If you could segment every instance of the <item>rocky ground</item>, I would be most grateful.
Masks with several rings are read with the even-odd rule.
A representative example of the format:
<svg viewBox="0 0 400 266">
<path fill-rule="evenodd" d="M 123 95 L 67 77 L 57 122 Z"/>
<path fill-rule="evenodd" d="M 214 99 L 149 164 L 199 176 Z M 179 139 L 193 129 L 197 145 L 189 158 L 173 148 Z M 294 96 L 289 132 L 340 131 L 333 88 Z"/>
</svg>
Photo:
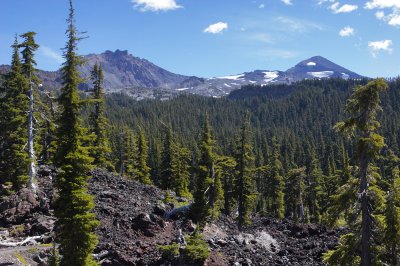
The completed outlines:
<svg viewBox="0 0 400 266">
<path fill-rule="evenodd" d="M 171 244 L 184 235 L 191 234 L 196 226 L 182 214 L 168 215 L 178 205 L 185 205 L 183 199 L 176 199 L 175 203 L 164 203 L 165 191 L 101 171 L 94 171 L 89 186 L 96 203 L 95 212 L 101 224 L 96 233 L 100 240 L 94 254 L 102 265 L 187 265 L 187 262 L 177 260 L 173 262 L 167 261 L 161 257 L 160 246 Z M 204 227 L 203 236 L 210 246 L 211 254 L 205 265 L 324 265 L 321 261 L 322 253 L 336 244 L 339 236 L 339 232 L 328 230 L 325 226 L 311 225 L 299 225 L 287 220 L 280 221 L 254 216 L 252 225 L 242 232 L 238 231 L 235 222 L 231 217 L 221 216 L 217 222 L 208 224 Z M 39 184 L 40 189 L 36 195 L 29 190 L 24 189 L 0 202 L 0 265 L 43 265 L 51 249 L 53 222 L 51 204 L 52 195 L 51 180 L 55 173 L 43 167 Z"/>
</svg>

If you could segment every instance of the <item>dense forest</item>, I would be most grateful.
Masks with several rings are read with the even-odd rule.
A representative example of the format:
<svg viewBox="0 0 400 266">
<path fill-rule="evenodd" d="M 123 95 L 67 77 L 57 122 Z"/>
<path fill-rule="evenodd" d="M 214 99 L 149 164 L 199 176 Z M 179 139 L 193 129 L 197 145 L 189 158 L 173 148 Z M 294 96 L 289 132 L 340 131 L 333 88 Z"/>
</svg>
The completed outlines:
<svg viewBox="0 0 400 266">
<path fill-rule="evenodd" d="M 333 130 L 333 126 L 344 117 L 344 108 L 353 88 L 358 85 L 365 85 L 367 80 L 322 79 L 324 80 L 307 80 L 290 85 L 248 86 L 234 92 L 226 98 L 217 99 L 193 95 L 183 95 L 169 101 L 160 101 L 146 100 L 137 102 L 122 94 L 111 94 L 106 97 L 107 109 L 106 113 L 111 125 L 114 140 L 119 133 L 118 129 L 126 127 L 133 129 L 141 127 L 150 140 L 150 149 L 153 153 L 160 144 L 164 130 L 164 125 L 169 125 L 180 143 L 194 150 L 197 142 L 204 115 L 208 113 L 213 135 L 216 141 L 216 149 L 222 153 L 228 153 L 232 151 L 232 145 L 240 127 L 243 113 L 248 109 L 250 113 L 252 142 L 257 156 L 268 160 L 273 136 L 278 139 L 285 172 L 295 165 L 308 165 L 312 154 L 318 158 L 325 173 L 329 167 L 339 168 L 343 161 L 344 150 L 351 155 L 354 151 L 350 141 Z M 388 83 L 390 88 L 387 93 L 382 96 L 382 106 L 384 111 L 378 115 L 383 126 L 380 130 L 385 137 L 385 141 L 392 150 L 398 152 L 400 139 L 400 128 L 396 125 L 400 124 L 399 80 L 395 79 Z"/>
<path fill-rule="evenodd" d="M 325 261 L 332 265 L 398 265 L 400 245 L 400 187 L 399 164 L 400 122 L 400 79 L 352 80 L 335 79 L 307 80 L 288 85 L 246 86 L 225 98 L 210 98 L 192 95 L 182 95 L 168 101 L 148 100 L 136 101 L 123 94 L 105 95 L 102 65 L 95 65 L 91 74 L 92 87 L 86 94 L 77 92 L 81 79 L 77 70 L 83 59 L 75 53 L 80 39 L 75 25 L 73 5 L 71 0 L 63 67 L 63 88 L 59 91 L 41 91 L 35 72 L 34 52 L 40 47 L 35 43 L 35 32 L 28 32 L 15 38 L 10 72 L 0 78 L 0 180 L 2 197 L 26 186 L 34 191 L 37 164 L 54 165 L 59 173 L 53 182 L 58 194 L 54 204 L 57 223 L 55 239 L 61 258 L 54 251 L 54 265 L 97 265 L 91 255 L 97 243 L 97 238 L 93 232 L 99 223 L 91 211 L 94 205 L 93 199 L 87 192 L 88 172 L 96 166 L 148 185 L 155 185 L 168 191 L 165 201 L 173 201 L 172 194 L 183 199 L 189 209 L 188 216 L 200 225 L 215 221 L 221 213 L 236 219 L 240 231 L 250 223 L 254 215 L 291 219 L 299 223 L 319 223 L 330 227 L 345 226 L 349 232 L 342 236 L 337 248 L 324 254 Z M 201 239 L 200 232 L 196 231 L 192 238 L 204 249 L 208 247 Z"/>
</svg>

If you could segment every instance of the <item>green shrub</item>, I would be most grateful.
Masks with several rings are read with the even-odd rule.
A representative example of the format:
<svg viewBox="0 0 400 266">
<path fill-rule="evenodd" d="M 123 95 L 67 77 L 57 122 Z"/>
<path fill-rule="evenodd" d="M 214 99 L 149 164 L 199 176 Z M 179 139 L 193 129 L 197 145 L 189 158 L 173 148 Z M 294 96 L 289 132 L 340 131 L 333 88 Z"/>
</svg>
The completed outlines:
<svg viewBox="0 0 400 266">
<path fill-rule="evenodd" d="M 179 244 L 178 243 L 174 243 L 170 245 L 159 246 L 162 253 L 162 257 L 165 259 L 169 260 L 173 260 L 180 256 L 179 248 Z"/>
<path fill-rule="evenodd" d="M 203 262 L 209 257 L 210 253 L 208 244 L 202 238 L 201 234 L 197 232 L 196 231 L 193 235 L 187 238 L 187 245 L 186 247 L 182 252 L 184 256 L 187 261 L 196 262 Z"/>
</svg>

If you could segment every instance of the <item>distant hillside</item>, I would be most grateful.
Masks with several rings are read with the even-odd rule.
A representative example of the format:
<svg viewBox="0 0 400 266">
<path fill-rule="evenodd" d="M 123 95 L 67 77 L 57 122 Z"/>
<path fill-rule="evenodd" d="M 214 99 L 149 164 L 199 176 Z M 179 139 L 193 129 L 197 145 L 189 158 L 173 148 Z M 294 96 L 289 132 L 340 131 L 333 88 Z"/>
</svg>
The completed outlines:
<svg viewBox="0 0 400 266">
<path fill-rule="evenodd" d="M 344 79 L 360 79 L 364 77 L 334 63 L 323 57 L 319 56 L 312 57 L 297 64 L 293 67 L 285 71 L 273 70 L 257 70 L 240 74 L 206 79 L 200 77 L 179 75 L 166 70 L 152 63 L 147 60 L 136 57 L 126 51 L 116 50 L 115 52 L 109 51 L 99 54 L 91 54 L 84 56 L 86 61 L 80 70 L 85 81 L 80 87 L 81 90 L 86 90 L 91 87 L 90 78 L 90 72 L 94 64 L 98 63 L 103 66 L 105 78 L 105 88 L 107 93 L 121 92 L 129 95 L 136 99 L 161 98 L 168 98 L 172 95 L 183 93 L 195 94 L 212 97 L 222 97 L 246 85 L 259 85 L 263 86 L 271 84 L 288 84 L 307 79 L 339 78 Z M 44 89 L 57 89 L 61 87 L 61 73 L 58 71 L 53 72 L 43 71 L 39 71 L 38 75 L 43 82 Z M 0 73 L 4 73 L 8 71 L 9 67 L 4 65 L 0 67 Z"/>
</svg>

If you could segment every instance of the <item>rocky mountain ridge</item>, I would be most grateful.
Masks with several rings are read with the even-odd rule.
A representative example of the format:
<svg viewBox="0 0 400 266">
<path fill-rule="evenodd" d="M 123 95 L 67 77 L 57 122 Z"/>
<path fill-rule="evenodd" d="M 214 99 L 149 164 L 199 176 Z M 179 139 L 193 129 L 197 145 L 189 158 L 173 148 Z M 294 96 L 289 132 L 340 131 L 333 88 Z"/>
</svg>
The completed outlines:
<svg viewBox="0 0 400 266">
<path fill-rule="evenodd" d="M 133 56 L 127 51 L 116 50 L 115 52 L 109 51 L 99 54 L 91 54 L 84 56 L 85 62 L 80 68 L 80 71 L 84 80 L 80 87 L 81 90 L 86 90 L 90 88 L 90 73 L 95 63 L 101 64 L 104 70 L 104 85 L 107 93 L 123 92 L 138 99 L 157 98 L 160 93 L 168 98 L 181 93 L 187 93 L 196 94 L 213 97 L 220 97 L 225 96 L 244 85 L 252 84 L 257 85 L 282 84 L 288 84 L 305 79 L 339 78 L 348 79 L 359 79 L 364 77 L 336 64 L 323 57 L 319 56 L 312 57 L 297 64 L 293 67 L 285 71 L 273 70 L 257 70 L 240 74 L 221 77 L 205 78 L 175 74 L 156 65 L 145 59 Z M 45 89 L 57 89 L 61 87 L 61 72 L 38 71 L 38 76 L 42 81 Z M 4 65 L 0 67 L 0 73 L 5 73 L 10 68 Z"/>
</svg>

